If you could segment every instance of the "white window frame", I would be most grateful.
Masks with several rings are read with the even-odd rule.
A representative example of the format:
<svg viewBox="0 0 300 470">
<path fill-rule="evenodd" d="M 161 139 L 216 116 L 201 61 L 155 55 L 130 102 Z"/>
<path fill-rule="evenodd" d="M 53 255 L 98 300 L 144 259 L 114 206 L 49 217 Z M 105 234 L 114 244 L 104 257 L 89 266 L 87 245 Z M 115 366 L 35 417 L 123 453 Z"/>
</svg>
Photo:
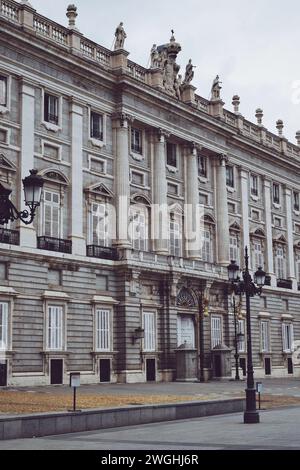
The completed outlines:
<svg viewBox="0 0 300 470">
<path fill-rule="evenodd" d="M 66 319 L 65 310 L 65 306 L 60 304 L 51 303 L 47 304 L 46 327 L 46 351 L 64 351 L 66 346 L 66 331 L 65 324 Z M 55 330 L 51 332 L 51 326 L 50 319 L 56 315 L 57 317 L 54 323 L 55 325 Z"/>
<path fill-rule="evenodd" d="M 279 208 L 281 205 L 281 185 L 279 183 L 273 182 L 272 189 L 272 201 L 275 208 Z M 278 202 L 276 201 L 275 200 L 275 187 L 278 187 Z"/>
<path fill-rule="evenodd" d="M 5 301 L 1 301 L 0 304 L 1 313 L 0 332 L 1 333 L 0 338 L 0 352 L 6 351 L 9 350 L 10 342 L 10 307 L 9 302 Z"/>
<path fill-rule="evenodd" d="M 166 166 L 169 171 L 174 173 L 178 171 L 179 158 L 178 145 L 172 142 L 168 142 L 167 140 L 165 150 L 166 148 Z M 168 163 L 168 155 L 167 151 L 168 145 L 170 145 L 174 146 L 175 150 L 176 164 L 175 166 Z"/>
<path fill-rule="evenodd" d="M 253 239 L 252 243 L 253 245 L 253 270 L 255 270 L 255 271 L 260 267 L 264 268 L 264 255 L 263 244 L 261 240 L 257 239 Z M 260 246 L 260 250 L 257 249 L 258 246 Z"/>
<path fill-rule="evenodd" d="M 130 170 L 130 181 L 131 185 L 135 187 L 142 188 L 144 189 L 146 185 L 145 183 L 146 177 L 145 173 L 132 168 Z M 142 183 L 140 184 L 134 182 L 133 179 L 133 175 L 134 173 L 138 175 L 142 176 Z"/>
<path fill-rule="evenodd" d="M 155 352 L 156 350 L 157 337 L 156 324 L 156 312 L 152 311 L 143 311 L 143 321 L 142 323 L 144 331 L 143 347 L 143 351 L 146 352 Z"/>
<path fill-rule="evenodd" d="M 108 207 L 107 203 L 104 201 L 99 202 L 91 201 L 88 224 L 89 230 L 89 244 L 94 245 L 107 247 L 110 246 L 110 221 Z M 98 215 L 99 220 L 98 224 L 103 218 L 108 220 L 102 222 L 105 224 L 102 232 L 104 237 L 102 239 L 98 235 L 98 243 L 94 243 L 93 218 Z M 103 210 L 99 211 L 98 209 L 95 213 L 93 205 L 97 205 L 98 207 L 102 206 Z M 103 243 L 99 244 L 99 240 L 103 240 Z M 99 233 L 100 235 L 100 230 Z"/>
<path fill-rule="evenodd" d="M 240 259 L 239 250 L 239 238 L 238 234 L 234 233 L 230 233 L 229 238 L 229 242 L 230 260 L 236 261 L 238 265 L 239 263 L 239 257 Z M 231 243 L 233 242 L 234 239 L 235 241 L 235 243 Z"/>
<path fill-rule="evenodd" d="M 300 223 L 294 223 L 294 230 L 295 234 L 300 234 Z"/>
<path fill-rule="evenodd" d="M 211 349 L 212 349 L 217 346 L 222 344 L 223 336 L 223 320 L 221 315 L 212 315 L 211 318 Z M 215 327 L 218 326 L 218 328 Z"/>
<path fill-rule="evenodd" d="M 41 122 L 44 127 L 48 130 L 53 132 L 57 132 L 61 130 L 62 128 L 62 120 L 63 108 L 62 110 L 63 102 L 63 97 L 55 92 L 49 89 L 42 88 L 41 97 L 42 101 L 41 106 Z M 58 124 L 50 123 L 46 121 L 45 121 L 44 117 L 45 115 L 44 111 L 45 94 L 47 94 L 56 97 L 58 100 Z"/>
<path fill-rule="evenodd" d="M 89 154 L 88 157 L 88 168 L 89 172 L 96 175 L 101 174 L 99 175 L 107 174 L 107 162 L 105 159 L 98 157 L 94 155 Z M 92 168 L 92 162 L 93 160 L 98 162 L 103 163 L 103 172 L 99 172 Z"/>
<path fill-rule="evenodd" d="M 63 215 L 62 196 L 60 191 L 55 189 L 45 188 L 43 190 L 41 213 L 42 211 L 41 224 L 41 235 L 43 236 L 57 238 L 63 239 Z M 46 234 L 45 227 L 45 214 L 46 206 L 48 205 L 54 207 L 54 204 L 58 209 L 58 237 L 54 237 L 53 234 L 51 235 Z M 58 203 L 49 204 L 50 201 L 45 201 L 45 194 L 46 192 L 54 194 L 57 194 L 59 197 L 59 201 Z M 51 233 L 53 229 L 51 226 Z M 51 225 L 53 222 L 52 220 Z"/>
<path fill-rule="evenodd" d="M 212 263 L 214 258 L 213 236 L 212 231 L 208 228 L 204 227 L 201 231 L 201 260 L 208 263 Z M 207 250 L 208 242 L 209 244 L 209 250 Z M 207 234 L 209 234 L 209 237 L 207 237 Z"/>
<path fill-rule="evenodd" d="M 149 233 L 149 217 L 148 210 L 147 206 L 139 205 L 134 203 L 130 208 L 130 224 L 129 228 L 131 239 L 133 249 L 140 251 L 148 251 Z M 142 222 L 142 217 L 144 218 L 144 222 Z M 140 235 L 144 233 L 144 236 Z"/>
<path fill-rule="evenodd" d="M 238 352 L 241 353 L 245 353 L 246 351 L 246 337 L 245 320 L 243 319 L 238 319 L 237 322 L 237 331 L 238 335 L 239 333 L 243 334 L 242 339 L 239 336 L 238 343 Z"/>
<path fill-rule="evenodd" d="M 260 323 L 260 343 L 261 353 L 270 353 L 271 349 L 270 340 L 270 321 L 268 320 L 261 320 Z"/>
<path fill-rule="evenodd" d="M 199 204 L 200 204 L 207 207 L 210 206 L 210 194 L 202 191 L 200 191 L 199 194 Z M 201 196 L 206 198 L 207 203 L 205 204 L 203 204 L 200 200 L 200 198 Z"/>
<path fill-rule="evenodd" d="M 112 352 L 112 309 L 110 308 L 97 306 L 95 309 L 95 322 L 94 320 L 95 328 L 95 351 L 100 352 Z"/>
<path fill-rule="evenodd" d="M 251 173 L 250 176 L 250 194 L 252 199 L 254 200 L 258 200 L 260 194 L 259 193 L 259 176 L 255 174 Z M 256 180 L 256 185 L 254 184 L 254 180 L 255 182 Z M 256 188 L 254 187 L 256 186 Z M 254 179 L 255 177 L 255 180 Z M 256 190 L 256 193 L 255 191 Z"/>
<path fill-rule="evenodd" d="M 235 189 L 235 173 L 234 166 L 232 165 L 226 165 L 226 183 L 227 189 L 231 190 L 231 191 Z M 227 173 L 227 169 L 228 169 L 231 168 L 232 170 L 232 183 L 233 183 L 232 185 L 228 184 Z"/>
<path fill-rule="evenodd" d="M 11 76 L 4 72 L 3 73 L 0 69 L 0 76 L 6 79 L 6 106 L 0 105 L 0 116 L 1 114 L 3 115 L 10 112 L 11 108 L 11 85 L 12 79 L 11 81 Z"/>
<path fill-rule="evenodd" d="M 299 191 L 295 191 L 295 189 L 292 194 L 293 200 L 293 205 L 292 205 L 294 213 L 298 215 L 300 212 L 300 195 Z M 298 207 L 295 207 L 296 199 L 295 195 L 296 196 L 297 194 L 298 203 Z"/>
<path fill-rule="evenodd" d="M 281 246 L 276 246 L 275 249 L 275 272 L 277 279 L 286 279 L 286 258 L 284 252 L 284 248 Z M 282 257 L 281 255 L 279 256 L 278 250 L 281 250 L 282 252 Z"/>
<path fill-rule="evenodd" d="M 177 345 L 178 347 L 184 344 L 184 340 L 182 338 L 182 324 L 183 320 L 189 320 L 189 321 L 193 326 L 193 333 L 192 342 L 188 344 L 193 348 L 195 348 L 195 326 L 192 315 L 188 315 L 180 314 L 178 315 L 177 316 Z"/>
<path fill-rule="evenodd" d="M 3 127 L 5 126 L 0 126 L 0 130 L 5 132 L 6 134 L 6 140 L 4 142 L 0 142 L 0 146 L 4 146 L 6 147 L 10 145 L 10 141 L 11 129 L 9 128 Z"/>
<path fill-rule="evenodd" d="M 172 181 L 168 181 L 167 184 L 167 193 L 169 197 L 177 198 L 180 197 L 179 188 L 179 184 L 176 183 Z M 175 194 L 169 191 L 169 187 L 172 186 L 177 189 Z"/>
<path fill-rule="evenodd" d="M 208 158 L 205 156 L 197 153 L 197 160 L 198 178 L 201 180 L 199 181 L 207 182 L 208 180 Z M 205 175 L 201 174 L 200 173 L 200 159 L 204 159 Z"/>
<path fill-rule="evenodd" d="M 41 141 L 42 151 L 42 158 L 45 160 L 52 162 L 52 163 L 55 162 L 59 161 L 60 163 L 62 160 L 62 146 L 58 144 L 51 141 L 42 139 Z M 45 146 L 53 147 L 54 148 L 58 150 L 58 159 L 54 159 L 50 157 L 44 155 L 44 150 Z"/>
<path fill-rule="evenodd" d="M 283 352 L 286 353 L 291 353 L 293 352 L 294 332 L 293 324 L 290 322 L 283 322 L 282 325 L 282 342 Z"/>
<path fill-rule="evenodd" d="M 283 226 L 283 219 L 280 217 L 276 215 L 276 217 L 274 214 L 273 219 L 273 224 L 274 228 L 282 228 Z M 276 219 L 279 223 L 279 225 L 276 225 L 276 221 L 275 223 Z"/>
<path fill-rule="evenodd" d="M 255 208 L 256 209 L 251 209 L 251 218 L 254 222 L 258 222 L 261 221 L 261 211 Z M 258 218 L 256 218 L 258 219 L 254 218 L 253 214 L 256 213 L 258 214 Z"/>
<path fill-rule="evenodd" d="M 181 257 L 182 255 L 182 226 L 181 217 L 179 216 L 172 216 L 171 214 L 169 221 L 169 252 L 171 256 L 177 257 Z M 173 224 L 173 228 L 171 228 L 171 224 Z"/>
<path fill-rule="evenodd" d="M 101 148 L 105 146 L 106 146 L 107 138 L 106 128 L 107 126 L 107 114 L 102 111 L 102 110 L 94 108 L 95 107 L 89 107 L 88 110 L 88 139 L 91 144 L 95 147 Z M 103 130 L 103 138 L 102 140 L 91 137 L 91 119 L 92 113 L 95 113 L 102 116 Z"/>
</svg>

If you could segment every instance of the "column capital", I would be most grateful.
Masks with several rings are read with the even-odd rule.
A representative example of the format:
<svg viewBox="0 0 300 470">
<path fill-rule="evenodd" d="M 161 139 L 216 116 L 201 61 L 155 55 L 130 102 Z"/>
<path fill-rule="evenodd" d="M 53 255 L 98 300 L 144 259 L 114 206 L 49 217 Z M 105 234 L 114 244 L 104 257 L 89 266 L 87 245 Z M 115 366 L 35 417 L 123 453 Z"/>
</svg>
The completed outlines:
<svg viewBox="0 0 300 470">
<path fill-rule="evenodd" d="M 229 162 L 229 158 L 227 154 L 226 153 L 222 153 L 217 155 L 216 154 L 216 158 L 220 166 L 224 166 Z"/>
<path fill-rule="evenodd" d="M 240 166 L 239 169 L 241 178 L 248 179 L 250 171 L 249 169 L 246 169 Z"/>
<path fill-rule="evenodd" d="M 156 131 L 156 136 L 157 134 L 158 141 L 162 143 L 163 142 L 168 138 L 170 137 L 170 133 L 164 129 L 162 128 L 158 128 Z"/>
<path fill-rule="evenodd" d="M 127 128 L 128 126 L 128 124 L 132 124 L 134 121 L 135 120 L 133 116 L 125 112 L 121 111 L 118 111 L 112 114 L 112 120 L 119 121 L 119 127 L 123 128 Z"/>
</svg>

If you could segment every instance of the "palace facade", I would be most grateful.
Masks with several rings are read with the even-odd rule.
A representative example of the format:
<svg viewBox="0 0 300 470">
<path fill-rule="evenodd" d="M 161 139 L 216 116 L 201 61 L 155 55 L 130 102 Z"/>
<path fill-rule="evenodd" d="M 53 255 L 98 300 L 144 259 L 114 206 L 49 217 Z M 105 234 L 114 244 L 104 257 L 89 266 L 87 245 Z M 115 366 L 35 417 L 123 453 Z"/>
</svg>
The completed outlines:
<svg viewBox="0 0 300 470">
<path fill-rule="evenodd" d="M 129 60 L 122 24 L 117 28 L 115 49 L 111 51 L 87 39 L 76 27 L 76 7 L 69 5 L 67 12 L 69 25 L 64 27 L 41 15 L 26 1 L 0 0 L 0 181 L 12 186 L 12 201 L 19 210 L 24 207 L 22 181 L 34 167 L 45 180 L 41 205 L 31 226 L 16 221 L 0 228 L 0 386 L 42 385 L 69 382 L 69 372 L 81 372 L 81 383 L 167 381 L 183 378 L 182 353 L 190 362 L 185 379 L 198 379 L 202 372 L 207 379 L 226 375 L 220 359 L 225 355 L 234 374 L 235 327 L 227 271 L 229 260 L 235 260 L 243 267 L 244 246 L 248 246 L 252 273 L 261 265 L 267 273 L 267 283 L 261 296 L 251 298 L 253 357 L 256 377 L 300 376 L 300 368 L 293 359 L 293 342 L 300 339 L 300 131 L 295 145 L 284 138 L 282 121 L 277 121 L 278 136 L 263 127 L 263 112 L 258 108 L 255 123 L 247 121 L 239 111 L 240 98 L 234 95 L 232 112 L 225 109 L 218 76 L 214 81 L 210 101 L 198 96 L 192 82 L 194 72 L 191 62 L 187 65 L 185 77 L 180 76 L 176 60 L 181 48 L 173 33 L 170 42 L 151 49 L 151 66 L 147 69 Z M 245 305 L 242 299 L 236 299 L 238 333 L 245 333 Z M 244 373 L 247 356 L 245 336 L 238 336 L 240 371 Z M 195 209 L 203 206 L 204 212 L 198 221 Z M 200 234 L 200 240 L 190 243 L 193 233 Z M 152 216 L 158 206 L 160 214 Z"/>
</svg>

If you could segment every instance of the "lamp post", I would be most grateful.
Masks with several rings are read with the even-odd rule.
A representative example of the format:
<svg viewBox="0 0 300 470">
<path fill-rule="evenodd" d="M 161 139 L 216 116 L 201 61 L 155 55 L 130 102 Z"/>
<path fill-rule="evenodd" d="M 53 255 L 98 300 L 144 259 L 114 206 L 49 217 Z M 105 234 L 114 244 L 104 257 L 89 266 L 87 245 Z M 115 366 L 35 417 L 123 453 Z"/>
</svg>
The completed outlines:
<svg viewBox="0 0 300 470">
<path fill-rule="evenodd" d="M 0 182 L 0 225 L 6 225 L 9 221 L 20 220 L 27 225 L 31 224 L 34 218 L 36 209 L 40 204 L 42 190 L 44 182 L 43 178 L 37 174 L 37 170 L 30 170 L 30 175 L 26 177 L 22 180 L 23 184 L 25 200 L 25 205 L 30 208 L 19 212 L 10 199 L 10 195 L 12 191 L 9 186 L 5 183 Z"/>
<path fill-rule="evenodd" d="M 238 317 L 236 307 L 235 297 L 235 293 L 233 292 L 232 300 L 234 319 L 234 323 L 235 343 L 235 356 L 234 354 L 235 362 L 235 380 L 240 380 L 239 371 L 239 351 L 238 346 L 239 340 L 241 340 L 244 335 L 240 332 L 238 332 Z"/>
<path fill-rule="evenodd" d="M 262 291 L 262 288 L 265 283 L 265 278 L 266 274 L 260 266 L 254 275 L 254 282 L 249 272 L 249 262 L 248 249 L 246 246 L 245 251 L 245 267 L 242 276 L 243 280 L 240 280 L 238 275 L 240 270 L 235 261 L 231 261 L 231 263 L 228 267 L 228 274 L 229 280 L 232 284 L 235 294 L 245 294 L 246 298 L 246 314 L 247 336 L 247 377 L 246 400 L 246 410 L 244 413 L 244 423 L 248 424 L 253 423 L 259 423 L 259 414 L 256 408 L 256 391 L 254 385 L 254 377 L 252 357 L 251 319 L 250 308 L 250 298 L 256 295 L 260 295 Z"/>
</svg>

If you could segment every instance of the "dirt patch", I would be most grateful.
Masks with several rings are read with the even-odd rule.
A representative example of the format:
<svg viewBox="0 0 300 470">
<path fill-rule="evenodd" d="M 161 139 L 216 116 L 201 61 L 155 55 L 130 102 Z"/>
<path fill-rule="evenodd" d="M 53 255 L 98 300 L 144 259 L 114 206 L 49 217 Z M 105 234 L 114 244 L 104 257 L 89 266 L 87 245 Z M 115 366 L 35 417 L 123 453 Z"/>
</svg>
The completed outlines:
<svg viewBox="0 0 300 470">
<path fill-rule="evenodd" d="M 273 395 L 263 395 L 261 398 L 261 408 L 264 409 L 271 409 L 284 406 L 296 405 L 300 405 L 300 397 L 287 396 Z M 258 406 L 258 399 L 257 401 L 257 408 Z"/>
</svg>

